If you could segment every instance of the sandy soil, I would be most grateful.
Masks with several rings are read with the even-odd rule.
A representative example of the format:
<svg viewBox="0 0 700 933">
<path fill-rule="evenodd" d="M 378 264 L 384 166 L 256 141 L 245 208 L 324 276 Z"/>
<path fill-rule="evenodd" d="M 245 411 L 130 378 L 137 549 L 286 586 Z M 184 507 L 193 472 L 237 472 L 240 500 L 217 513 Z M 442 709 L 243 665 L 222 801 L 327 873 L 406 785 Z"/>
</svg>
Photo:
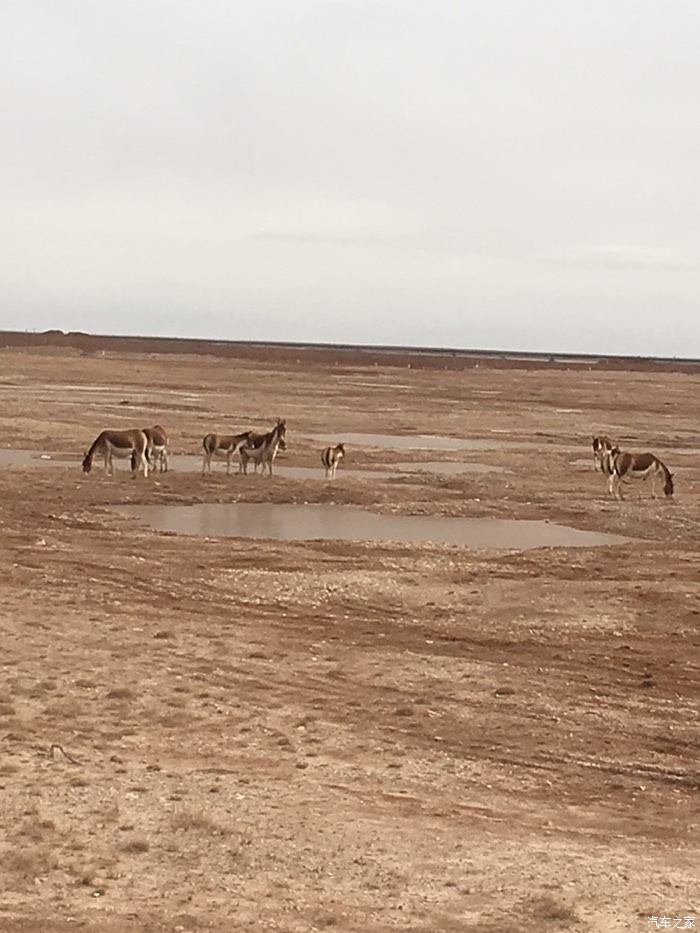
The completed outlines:
<svg viewBox="0 0 700 933">
<path fill-rule="evenodd" d="M 81 475 L 78 465 L 5 467 L 0 474 L 0 628 L 3 648 L 0 687 L 0 929 L 5 933 L 240 930 L 460 933 L 464 931 L 639 931 L 651 929 L 647 917 L 700 915 L 698 816 L 700 557 L 700 376 L 691 373 L 474 370 L 464 373 L 370 366 L 238 361 L 189 356 L 86 355 L 58 349 L 0 352 L 1 445 L 80 455 L 100 429 L 164 424 L 178 453 L 196 453 L 204 432 L 266 426 L 282 414 L 290 426 L 286 464 L 318 466 L 319 446 L 301 435 L 329 430 L 491 436 L 530 442 L 533 447 L 470 453 L 465 459 L 507 467 L 507 473 L 356 479 L 349 467 L 388 469 L 407 452 L 353 448 L 336 482 L 172 472 L 142 480 Z M 203 539 L 153 533 L 107 507 L 122 503 L 215 502 L 349 502 L 386 512 L 544 519 L 631 537 L 623 547 L 490 552 L 429 545 Z M 653 501 L 639 488 L 622 503 L 609 502 L 589 460 L 589 433 L 600 431 L 660 455 L 677 475 L 674 501 Z M 457 453 L 418 452 L 415 459 L 464 459 Z"/>
</svg>

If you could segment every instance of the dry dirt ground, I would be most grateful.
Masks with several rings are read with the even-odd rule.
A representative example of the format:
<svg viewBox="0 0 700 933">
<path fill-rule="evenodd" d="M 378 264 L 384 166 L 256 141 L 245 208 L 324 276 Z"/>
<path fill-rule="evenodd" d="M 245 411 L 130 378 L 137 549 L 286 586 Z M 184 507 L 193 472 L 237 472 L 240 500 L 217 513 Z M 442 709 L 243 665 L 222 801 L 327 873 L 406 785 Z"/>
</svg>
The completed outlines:
<svg viewBox="0 0 700 933">
<path fill-rule="evenodd" d="M 508 467 L 507 473 L 357 479 L 350 467 L 387 469 L 407 452 L 353 447 L 335 482 L 174 472 L 132 481 L 123 465 L 116 480 L 80 473 L 79 464 L 3 466 L 0 473 L 0 803 L 0 929 L 5 933 L 315 930 L 424 933 L 651 930 L 648 917 L 700 917 L 698 814 L 700 559 L 700 376 L 691 374 L 505 370 L 441 371 L 108 354 L 101 357 L 50 349 L 0 352 L 1 446 L 80 454 L 102 427 L 167 426 L 175 453 L 196 452 L 205 431 L 265 426 L 283 414 L 290 430 L 284 464 L 319 466 L 319 446 L 301 435 L 327 430 L 441 434 L 528 441 L 532 447 L 472 453 L 466 459 Z M 218 502 L 348 503 L 386 512 L 544 519 L 630 536 L 625 546 L 497 552 L 430 544 L 208 539 L 153 533 L 107 506 L 125 503 Z M 674 501 L 651 501 L 647 489 L 633 489 L 624 503 L 610 502 L 589 458 L 589 435 L 596 430 L 660 454 L 677 474 Z M 418 450 L 416 459 L 464 457 Z"/>
</svg>

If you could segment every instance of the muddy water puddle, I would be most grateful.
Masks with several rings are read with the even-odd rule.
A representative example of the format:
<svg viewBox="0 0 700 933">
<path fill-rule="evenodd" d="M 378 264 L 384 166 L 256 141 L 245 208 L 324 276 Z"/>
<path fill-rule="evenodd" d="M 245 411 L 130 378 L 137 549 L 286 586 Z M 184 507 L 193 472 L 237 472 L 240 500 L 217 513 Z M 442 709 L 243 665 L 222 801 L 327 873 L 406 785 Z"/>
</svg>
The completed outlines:
<svg viewBox="0 0 700 933">
<path fill-rule="evenodd" d="M 621 544 L 628 540 L 620 536 L 586 531 L 544 521 L 500 519 L 474 519 L 433 516 L 390 515 L 372 512 L 353 506 L 331 505 L 303 505 L 260 503 L 239 503 L 235 504 L 201 504 L 189 506 L 156 505 L 146 506 L 121 506 L 116 511 L 136 518 L 156 531 L 212 537 L 237 537 L 294 541 L 317 540 L 390 541 L 460 545 L 480 549 L 510 549 L 523 550 L 541 547 L 581 547 Z"/>
<path fill-rule="evenodd" d="M 486 450 L 524 448 L 542 446 L 532 442 L 504 440 L 500 438 L 462 438 L 434 435 L 394 435 L 350 432 L 350 433 L 318 434 L 305 435 L 308 439 L 330 444 L 341 443 L 351 445 L 398 449 L 445 450 L 453 451 L 464 450 Z"/>
</svg>

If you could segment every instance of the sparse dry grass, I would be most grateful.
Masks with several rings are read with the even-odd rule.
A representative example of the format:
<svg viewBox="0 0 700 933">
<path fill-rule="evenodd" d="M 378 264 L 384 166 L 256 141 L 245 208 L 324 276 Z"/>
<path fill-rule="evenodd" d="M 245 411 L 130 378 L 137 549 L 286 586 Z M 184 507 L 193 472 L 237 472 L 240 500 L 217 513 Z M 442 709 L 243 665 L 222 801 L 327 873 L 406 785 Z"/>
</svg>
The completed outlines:
<svg viewBox="0 0 700 933">
<path fill-rule="evenodd" d="M 574 909 L 568 905 L 555 899 L 549 895 L 542 895 L 523 901 L 520 908 L 524 916 L 528 917 L 534 922 L 539 922 L 546 925 L 557 924 L 572 925 L 580 922 L 580 918 Z"/>
<path fill-rule="evenodd" d="M 37 813 L 33 815 L 26 817 L 15 831 L 16 836 L 31 840 L 35 842 L 46 840 L 47 836 L 53 835 L 56 830 L 56 825 L 53 820 L 40 818 Z"/>
<path fill-rule="evenodd" d="M 228 836 L 234 832 L 233 827 L 218 820 L 203 809 L 192 809 L 182 808 L 172 814 L 170 820 L 170 826 L 175 831 L 199 833 L 204 833 L 209 835 Z"/>
<path fill-rule="evenodd" d="M 52 847 L 45 845 L 32 845 L 8 850 L 0 856 L 3 875 L 9 876 L 8 880 L 15 879 L 26 883 L 43 876 L 54 870 L 58 867 L 58 860 Z"/>
<path fill-rule="evenodd" d="M 76 788 L 84 788 L 89 786 L 91 784 L 87 778 L 78 775 L 71 778 L 69 782 L 70 786 Z"/>
<path fill-rule="evenodd" d="M 140 838 L 136 838 L 128 841 L 121 845 L 120 850 L 126 854 L 142 854 L 146 852 L 150 849 L 150 845 L 147 840 Z"/>
<path fill-rule="evenodd" d="M 74 699 L 68 698 L 59 700 L 44 708 L 44 715 L 52 719 L 61 720 L 74 720 L 80 717 L 84 712 L 82 703 Z"/>
<path fill-rule="evenodd" d="M 129 687 L 120 687 L 112 689 L 105 694 L 106 698 L 111 700 L 132 701 L 136 699 L 136 695 Z"/>
</svg>

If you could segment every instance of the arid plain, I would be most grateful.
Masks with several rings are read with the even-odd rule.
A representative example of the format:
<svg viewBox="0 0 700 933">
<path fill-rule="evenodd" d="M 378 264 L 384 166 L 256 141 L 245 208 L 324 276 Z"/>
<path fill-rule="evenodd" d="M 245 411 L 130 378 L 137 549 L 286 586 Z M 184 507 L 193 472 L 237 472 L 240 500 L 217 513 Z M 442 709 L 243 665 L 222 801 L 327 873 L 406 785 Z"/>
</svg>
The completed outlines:
<svg viewBox="0 0 700 933">
<path fill-rule="evenodd" d="M 314 360 L 264 361 L 47 349 L 0 351 L 0 626 L 2 645 L 0 692 L 0 929 L 5 933 L 315 930 L 430 933 L 525 931 L 647 931 L 650 917 L 700 917 L 698 812 L 700 663 L 700 373 L 563 368 L 431 369 Z M 586 548 L 484 549 L 393 541 L 282 541 L 156 533 L 111 506 L 217 502 L 346 504 L 390 514 L 540 520 L 627 537 L 626 544 Z M 269 427 L 279 415 L 288 421 L 288 448 L 277 463 L 317 470 L 308 477 L 199 475 L 197 466 L 132 481 L 123 462 L 115 480 L 81 473 L 79 458 L 100 429 L 165 425 L 175 454 L 198 454 L 204 433 Z M 613 503 L 591 461 L 590 434 L 613 435 L 627 449 L 657 452 L 676 475 L 674 500 L 652 500 L 643 484 Z M 331 432 L 440 435 L 487 440 L 486 449 L 440 451 L 352 445 L 334 483 L 323 481 L 316 436 Z M 494 472 L 410 474 L 393 467 L 409 460 L 466 461 Z M 353 470 L 386 471 L 387 476 L 353 476 Z"/>
</svg>

